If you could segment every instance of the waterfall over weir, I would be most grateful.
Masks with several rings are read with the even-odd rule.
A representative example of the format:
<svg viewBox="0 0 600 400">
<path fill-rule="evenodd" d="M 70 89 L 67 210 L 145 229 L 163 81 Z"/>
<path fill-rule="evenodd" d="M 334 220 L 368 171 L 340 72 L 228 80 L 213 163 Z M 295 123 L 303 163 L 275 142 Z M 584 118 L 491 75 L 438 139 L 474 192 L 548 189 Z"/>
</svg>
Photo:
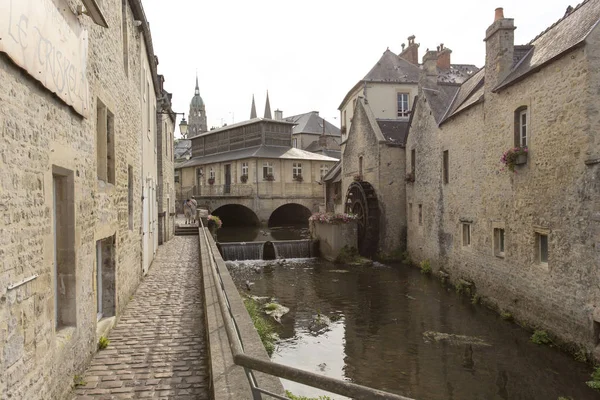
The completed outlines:
<svg viewBox="0 0 600 400">
<path fill-rule="evenodd" d="M 262 260 L 290 258 L 308 258 L 316 256 L 315 245 L 314 241 L 308 239 L 304 240 L 269 241 L 265 242 L 235 242 L 217 243 L 224 261 Z"/>
</svg>

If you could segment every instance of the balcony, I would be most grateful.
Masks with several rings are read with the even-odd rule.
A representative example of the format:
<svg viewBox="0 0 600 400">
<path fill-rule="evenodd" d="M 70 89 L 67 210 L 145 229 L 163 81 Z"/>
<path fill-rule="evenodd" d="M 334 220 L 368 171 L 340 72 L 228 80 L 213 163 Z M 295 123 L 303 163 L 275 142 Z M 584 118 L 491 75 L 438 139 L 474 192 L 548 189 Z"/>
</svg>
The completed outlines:
<svg viewBox="0 0 600 400">
<path fill-rule="evenodd" d="M 254 193 L 254 189 L 253 185 L 247 184 L 216 185 L 211 185 L 193 186 L 193 195 L 199 197 L 252 197 Z"/>
</svg>

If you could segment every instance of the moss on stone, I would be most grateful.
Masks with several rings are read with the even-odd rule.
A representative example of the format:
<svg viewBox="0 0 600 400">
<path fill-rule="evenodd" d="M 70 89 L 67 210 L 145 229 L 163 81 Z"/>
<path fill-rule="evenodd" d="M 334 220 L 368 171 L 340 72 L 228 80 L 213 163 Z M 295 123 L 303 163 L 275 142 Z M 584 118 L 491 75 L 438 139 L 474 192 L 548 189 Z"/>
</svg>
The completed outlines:
<svg viewBox="0 0 600 400">
<path fill-rule="evenodd" d="M 367 266 L 372 265 L 373 261 L 361 256 L 360 255 L 355 247 L 344 246 L 334 261 L 334 263 L 339 264 L 343 264 L 355 266 Z"/>
</svg>

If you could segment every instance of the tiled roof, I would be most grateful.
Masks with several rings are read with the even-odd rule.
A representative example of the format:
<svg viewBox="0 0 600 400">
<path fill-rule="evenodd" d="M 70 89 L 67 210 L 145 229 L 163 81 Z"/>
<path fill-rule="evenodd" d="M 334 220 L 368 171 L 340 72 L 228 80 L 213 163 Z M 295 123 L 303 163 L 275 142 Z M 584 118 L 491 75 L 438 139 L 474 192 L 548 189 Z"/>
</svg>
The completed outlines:
<svg viewBox="0 0 600 400">
<path fill-rule="evenodd" d="M 383 135 L 387 142 L 391 144 L 404 145 L 406 142 L 406 137 L 407 137 L 410 124 L 408 120 L 399 120 L 377 119 L 377 123 Z"/>
<path fill-rule="evenodd" d="M 267 122 L 280 123 L 289 125 L 294 124 L 290 122 L 285 120 L 276 120 L 264 118 L 254 118 L 249 120 L 243 121 L 208 131 L 194 137 L 194 138 L 209 136 L 215 133 L 226 131 L 231 129 L 253 124 L 263 121 Z"/>
<path fill-rule="evenodd" d="M 535 71 L 564 53 L 581 44 L 597 24 L 600 19 L 600 0 L 586 0 L 573 9 L 570 13 L 566 13 L 565 16 L 555 23 L 535 38 L 528 44 L 531 48 L 504 80 L 493 90 L 499 90 L 519 80 L 530 73 Z"/>
<path fill-rule="evenodd" d="M 312 161 L 337 161 L 338 159 L 290 147 L 266 146 L 257 146 L 255 147 L 237 150 L 206 156 L 200 157 L 196 157 L 180 164 L 177 168 L 182 168 L 202 165 L 236 160 L 248 158 L 261 158 L 288 159 Z"/>
<path fill-rule="evenodd" d="M 407 61 L 393 53 L 388 49 L 383 54 L 379 60 L 365 76 L 362 81 L 369 82 L 385 82 L 408 83 L 418 83 L 420 70 L 419 67 Z"/>
<path fill-rule="evenodd" d="M 480 69 L 474 65 L 466 64 L 451 64 L 449 69 L 444 69 L 438 68 L 438 83 L 450 83 L 461 84 L 470 78 L 474 74 Z"/>
<path fill-rule="evenodd" d="M 337 182 L 341 180 L 341 161 L 338 161 L 332 168 L 323 178 L 322 180 L 325 182 Z"/>
<path fill-rule="evenodd" d="M 285 121 L 292 122 L 296 124 L 293 128 L 292 134 L 307 133 L 323 134 L 323 122 L 325 122 L 325 134 L 333 136 L 341 137 L 341 133 L 340 129 L 320 117 L 316 111 L 305 113 L 284 118 Z"/>
<path fill-rule="evenodd" d="M 325 138 L 326 142 L 326 146 L 321 146 L 320 141 L 321 140 L 317 140 L 308 145 L 304 150 L 312 152 L 321 151 L 322 149 L 331 150 L 340 150 L 340 145 L 341 137 L 336 137 L 326 136 Z"/>
<path fill-rule="evenodd" d="M 425 83 L 423 86 L 423 93 L 427 101 L 435 119 L 438 124 L 440 123 L 460 88 L 458 85 L 450 85 L 438 84 L 435 86 L 428 87 Z"/>
<path fill-rule="evenodd" d="M 481 91 L 481 97 L 483 94 L 483 86 L 485 74 L 485 68 L 484 67 L 464 83 L 460 87 L 449 106 L 445 114 L 438 123 L 440 124 L 455 115 L 455 114 L 480 100 L 480 96 L 476 92 Z"/>
</svg>

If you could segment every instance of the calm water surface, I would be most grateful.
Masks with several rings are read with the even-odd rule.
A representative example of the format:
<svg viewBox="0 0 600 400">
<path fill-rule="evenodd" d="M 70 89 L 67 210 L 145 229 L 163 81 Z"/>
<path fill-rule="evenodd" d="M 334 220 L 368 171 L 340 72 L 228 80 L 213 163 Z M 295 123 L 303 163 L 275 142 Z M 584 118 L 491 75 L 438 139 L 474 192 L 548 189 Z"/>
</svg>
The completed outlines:
<svg viewBox="0 0 600 400">
<path fill-rule="evenodd" d="M 271 297 L 291 310 L 277 327 L 281 339 L 272 360 L 310 371 L 397 393 L 420 400 L 523 399 L 557 400 L 560 395 L 577 400 L 600 398 L 598 394 L 587 387 L 584 382 L 589 378 L 590 368 L 555 349 L 530 343 L 528 332 L 514 324 L 503 320 L 485 307 L 473 305 L 468 300 L 445 288 L 435 279 L 421 275 L 417 269 L 400 265 L 387 266 L 380 264 L 366 268 L 340 266 L 316 259 L 287 260 L 285 265 L 262 261 L 228 262 L 228 267 L 239 289 L 247 279 L 253 282 L 251 294 Z M 317 312 L 334 320 L 325 333 L 313 334 L 308 328 Z M 283 385 L 297 395 L 316 396 L 324 392 L 285 380 Z M 427 331 L 466 336 L 453 341 L 428 339 L 423 334 Z M 340 399 L 344 397 L 331 395 L 332 399 Z"/>
</svg>

